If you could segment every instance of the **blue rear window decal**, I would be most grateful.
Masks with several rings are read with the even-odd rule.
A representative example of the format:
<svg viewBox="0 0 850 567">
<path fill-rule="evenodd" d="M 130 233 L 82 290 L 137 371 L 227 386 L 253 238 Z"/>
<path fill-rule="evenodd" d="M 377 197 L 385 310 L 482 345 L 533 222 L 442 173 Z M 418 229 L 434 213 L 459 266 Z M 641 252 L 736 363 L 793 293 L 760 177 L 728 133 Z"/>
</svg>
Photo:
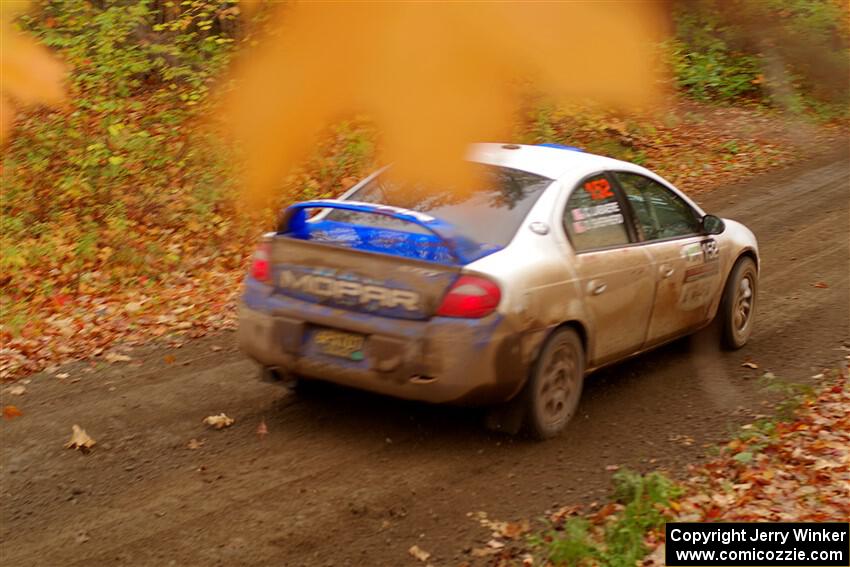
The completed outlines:
<svg viewBox="0 0 850 567">
<path fill-rule="evenodd" d="M 316 200 L 294 204 L 286 209 L 278 232 L 298 239 L 328 243 L 359 250 L 388 254 L 449 265 L 464 265 L 501 249 L 503 247 L 476 243 L 457 232 L 452 225 L 428 215 L 394 207 L 350 201 L 326 200 Z M 389 218 L 411 225 L 410 231 L 380 226 L 343 222 L 320 217 L 314 220 L 308 220 L 306 209 L 323 209 L 342 210 Z"/>
<path fill-rule="evenodd" d="M 432 234 L 424 234 L 352 224 L 330 220 L 307 222 L 309 233 L 309 240 L 336 244 L 360 250 L 390 254 L 450 265 L 456 262 L 449 249 L 440 238 Z"/>
</svg>

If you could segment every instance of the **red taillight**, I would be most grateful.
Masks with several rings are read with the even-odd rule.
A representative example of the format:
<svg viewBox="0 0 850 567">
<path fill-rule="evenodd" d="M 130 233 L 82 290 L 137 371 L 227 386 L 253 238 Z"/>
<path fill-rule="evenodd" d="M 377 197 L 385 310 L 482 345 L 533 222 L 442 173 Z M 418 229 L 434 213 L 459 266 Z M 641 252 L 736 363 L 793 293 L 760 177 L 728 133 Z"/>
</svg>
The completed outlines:
<svg viewBox="0 0 850 567">
<path fill-rule="evenodd" d="M 498 305 L 501 297 L 500 288 L 493 282 L 484 278 L 472 276 L 461 276 L 449 290 L 445 296 L 438 310 L 437 315 L 449 317 L 474 318 L 481 318 L 493 312 Z"/>
<path fill-rule="evenodd" d="M 269 283 L 271 279 L 271 268 L 270 264 L 271 248 L 269 243 L 261 243 L 255 251 L 251 268 L 251 276 L 260 282 Z"/>
</svg>

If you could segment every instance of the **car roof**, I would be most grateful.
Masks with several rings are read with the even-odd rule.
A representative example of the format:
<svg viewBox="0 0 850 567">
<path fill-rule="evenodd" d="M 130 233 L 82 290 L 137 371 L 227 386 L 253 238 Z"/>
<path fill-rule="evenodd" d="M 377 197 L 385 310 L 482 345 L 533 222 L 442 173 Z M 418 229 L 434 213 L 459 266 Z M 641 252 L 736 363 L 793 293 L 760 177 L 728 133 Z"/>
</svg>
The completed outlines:
<svg viewBox="0 0 850 567">
<path fill-rule="evenodd" d="M 511 168 L 543 176 L 552 179 L 558 179 L 570 171 L 581 171 L 611 169 L 642 171 L 644 168 L 619 160 L 564 147 L 499 143 L 479 143 L 471 145 L 468 159 L 484 164 Z"/>
</svg>

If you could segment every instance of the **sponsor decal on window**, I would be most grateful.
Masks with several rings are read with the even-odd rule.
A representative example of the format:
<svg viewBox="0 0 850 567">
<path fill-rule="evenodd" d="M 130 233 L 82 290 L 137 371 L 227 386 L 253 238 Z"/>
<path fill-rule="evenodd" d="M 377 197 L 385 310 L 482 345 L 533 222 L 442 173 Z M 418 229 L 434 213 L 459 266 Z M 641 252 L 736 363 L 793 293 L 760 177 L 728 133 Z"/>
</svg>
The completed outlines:
<svg viewBox="0 0 850 567">
<path fill-rule="evenodd" d="M 601 217 L 588 218 L 587 220 L 573 222 L 573 228 L 576 234 L 580 234 L 591 230 L 614 225 L 623 224 L 624 220 L 622 214 L 618 214 Z"/>
</svg>

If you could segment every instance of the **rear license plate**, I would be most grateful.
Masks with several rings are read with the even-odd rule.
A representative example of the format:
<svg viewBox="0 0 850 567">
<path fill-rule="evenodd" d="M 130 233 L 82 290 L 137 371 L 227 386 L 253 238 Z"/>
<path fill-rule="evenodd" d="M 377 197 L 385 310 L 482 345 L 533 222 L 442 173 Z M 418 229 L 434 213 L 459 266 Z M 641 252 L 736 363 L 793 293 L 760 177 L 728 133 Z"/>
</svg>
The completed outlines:
<svg viewBox="0 0 850 567">
<path fill-rule="evenodd" d="M 325 354 L 333 356 L 341 357 L 356 361 L 363 360 L 364 356 L 363 351 L 365 336 L 357 334 L 327 329 L 317 330 L 313 338 L 313 341 L 319 351 Z"/>
</svg>

